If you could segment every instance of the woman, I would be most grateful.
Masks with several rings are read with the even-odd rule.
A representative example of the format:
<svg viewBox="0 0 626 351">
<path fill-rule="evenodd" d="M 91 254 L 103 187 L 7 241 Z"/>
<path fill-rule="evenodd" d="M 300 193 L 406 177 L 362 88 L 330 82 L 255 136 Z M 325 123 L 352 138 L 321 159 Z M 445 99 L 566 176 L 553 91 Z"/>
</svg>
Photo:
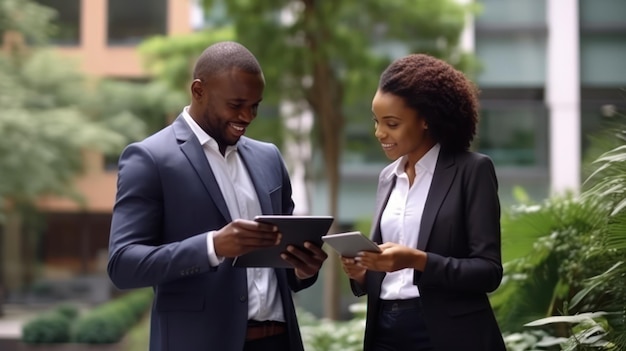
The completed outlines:
<svg viewBox="0 0 626 351">
<path fill-rule="evenodd" d="M 451 351 L 462 350 L 490 351 L 506 349 L 487 296 L 499 286 L 502 276 L 500 237 L 500 209 L 495 172 L 492 162 L 487 156 L 467 151 L 476 131 L 478 111 L 477 92 L 473 84 L 461 73 L 445 62 L 427 55 L 413 54 L 395 61 L 383 72 L 372 105 L 375 133 L 387 157 L 394 161 L 381 172 L 377 191 L 376 208 L 371 237 L 382 248 L 382 253 L 360 252 L 356 258 L 342 257 L 343 268 L 350 278 L 355 296 L 369 295 L 364 346 L 364 351 L 395 350 Z"/>
</svg>

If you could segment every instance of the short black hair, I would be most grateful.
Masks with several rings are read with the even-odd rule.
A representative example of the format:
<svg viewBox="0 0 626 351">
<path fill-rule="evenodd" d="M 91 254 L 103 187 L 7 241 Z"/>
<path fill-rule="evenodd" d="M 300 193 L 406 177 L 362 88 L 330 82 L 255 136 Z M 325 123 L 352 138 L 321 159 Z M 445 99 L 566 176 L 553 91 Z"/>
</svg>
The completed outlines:
<svg viewBox="0 0 626 351">
<path fill-rule="evenodd" d="M 225 41 L 216 43 L 206 48 L 196 61 L 193 72 L 193 79 L 205 79 L 229 70 L 233 68 L 237 68 L 249 73 L 258 74 L 262 74 L 261 66 L 254 55 L 245 47 L 238 43 L 230 41 Z"/>
<path fill-rule="evenodd" d="M 478 89 L 465 75 L 444 61 L 425 54 L 412 54 L 396 60 L 384 70 L 381 76 L 378 89 L 383 93 L 389 93 L 401 97 L 408 106 L 416 110 L 420 117 L 424 118 L 428 126 L 430 135 L 444 148 L 453 151 L 459 151 L 468 150 L 476 132 L 478 120 Z"/>
</svg>

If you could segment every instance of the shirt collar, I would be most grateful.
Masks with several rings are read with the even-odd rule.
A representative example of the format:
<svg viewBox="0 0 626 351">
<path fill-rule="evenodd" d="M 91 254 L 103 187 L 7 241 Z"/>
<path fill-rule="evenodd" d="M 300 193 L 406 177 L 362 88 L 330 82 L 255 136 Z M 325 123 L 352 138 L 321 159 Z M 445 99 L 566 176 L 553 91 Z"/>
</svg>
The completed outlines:
<svg viewBox="0 0 626 351">
<path fill-rule="evenodd" d="M 415 167 L 416 171 L 420 170 L 423 172 L 427 172 L 434 175 L 434 172 L 440 151 L 440 145 L 441 144 L 437 143 L 416 163 Z M 400 158 L 394 162 L 394 166 L 393 167 L 394 171 L 390 173 L 388 177 L 399 176 L 406 172 L 404 170 L 404 165 L 406 164 L 407 156 L 405 155 Z"/>
<path fill-rule="evenodd" d="M 206 145 L 219 153 L 219 147 L 215 139 L 208 135 L 196 122 L 191 116 L 188 111 L 189 106 L 185 106 L 182 112 L 182 116 L 187 123 L 198 140 L 201 146 L 205 146 Z M 227 146 L 226 149 L 225 156 L 232 152 L 237 150 L 237 144 L 235 145 Z"/>
</svg>

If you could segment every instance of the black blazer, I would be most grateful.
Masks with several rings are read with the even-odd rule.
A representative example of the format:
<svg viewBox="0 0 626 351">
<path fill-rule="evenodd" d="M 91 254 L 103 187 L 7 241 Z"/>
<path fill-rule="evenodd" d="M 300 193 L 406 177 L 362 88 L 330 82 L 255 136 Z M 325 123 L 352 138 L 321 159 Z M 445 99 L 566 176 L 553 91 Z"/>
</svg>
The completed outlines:
<svg viewBox="0 0 626 351">
<path fill-rule="evenodd" d="M 500 206 L 497 191 L 497 181 L 492 161 L 487 156 L 472 152 L 450 153 L 441 148 L 423 213 L 417 248 L 428 253 L 428 257 L 424 272 L 415 271 L 414 282 L 419 288 L 429 334 L 436 351 L 468 350 L 495 351 L 506 349 L 487 296 L 499 286 L 502 278 L 500 235 Z M 365 287 L 361 287 L 352 282 L 353 291 L 357 296 L 368 294 L 367 319 L 364 346 L 365 351 L 369 350 L 374 337 L 376 321 L 378 317 L 381 286 L 385 273 L 367 271 Z M 396 180 L 391 164 L 380 173 L 371 237 L 375 242 L 382 243 L 380 219 Z"/>
</svg>

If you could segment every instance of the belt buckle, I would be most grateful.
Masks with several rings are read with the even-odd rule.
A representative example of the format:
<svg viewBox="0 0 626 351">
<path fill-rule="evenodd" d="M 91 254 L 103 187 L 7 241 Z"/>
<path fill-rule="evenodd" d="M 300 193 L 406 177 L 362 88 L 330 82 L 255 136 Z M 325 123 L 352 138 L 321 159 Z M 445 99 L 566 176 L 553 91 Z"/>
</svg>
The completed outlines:
<svg viewBox="0 0 626 351">
<path fill-rule="evenodd" d="M 391 307 L 391 311 L 394 312 L 399 310 L 399 304 L 396 302 L 394 302 Z"/>
</svg>

